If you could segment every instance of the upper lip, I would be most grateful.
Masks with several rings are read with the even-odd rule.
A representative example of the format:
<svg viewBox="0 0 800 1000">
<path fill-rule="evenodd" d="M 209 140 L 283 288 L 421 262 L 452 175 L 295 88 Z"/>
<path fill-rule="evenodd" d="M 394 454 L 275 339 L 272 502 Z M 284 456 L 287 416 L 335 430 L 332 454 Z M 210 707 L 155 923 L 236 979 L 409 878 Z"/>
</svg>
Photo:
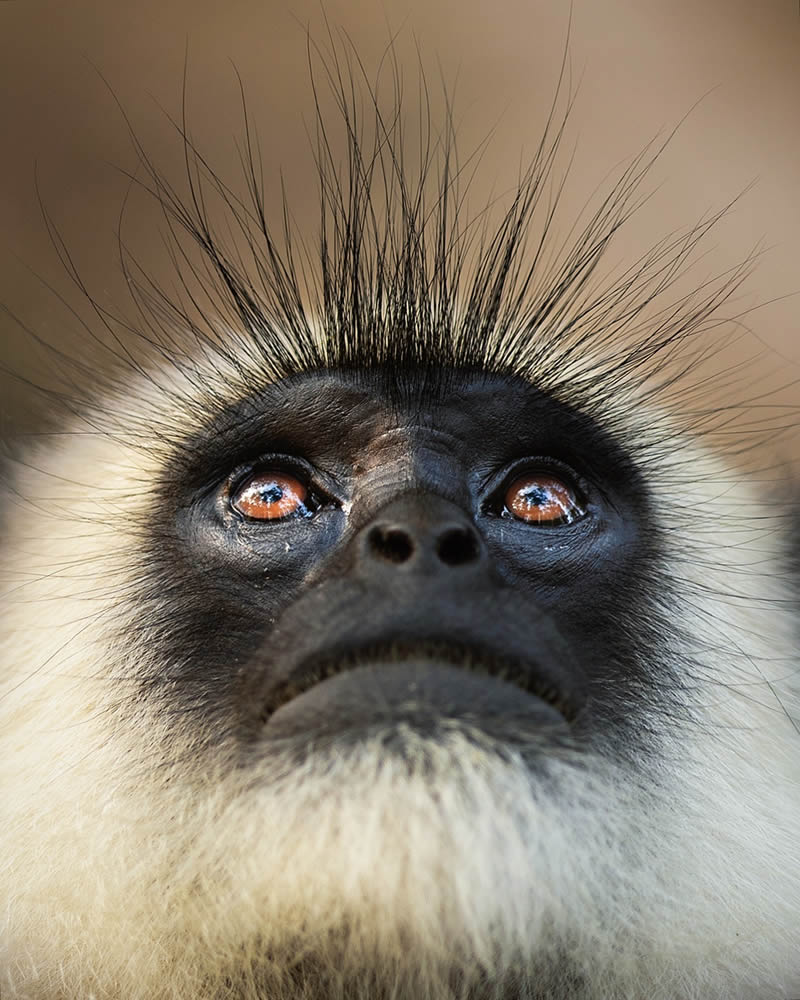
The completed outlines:
<svg viewBox="0 0 800 1000">
<path fill-rule="evenodd" d="M 551 705 L 571 723 L 577 714 L 577 708 L 566 694 L 545 672 L 534 665 L 506 657 L 491 650 L 453 641 L 434 638 L 414 641 L 404 640 L 375 642 L 309 656 L 302 660 L 289 676 L 273 688 L 263 706 L 261 718 L 265 721 L 281 707 L 323 681 L 361 666 L 379 663 L 395 664 L 414 659 L 424 659 L 497 678 L 511 684 Z"/>
</svg>

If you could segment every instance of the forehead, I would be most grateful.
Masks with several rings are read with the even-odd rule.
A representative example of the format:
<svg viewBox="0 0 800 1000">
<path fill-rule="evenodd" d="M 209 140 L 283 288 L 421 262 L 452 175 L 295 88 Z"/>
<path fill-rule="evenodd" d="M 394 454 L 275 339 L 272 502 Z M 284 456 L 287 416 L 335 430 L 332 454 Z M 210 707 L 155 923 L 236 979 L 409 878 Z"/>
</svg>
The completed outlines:
<svg viewBox="0 0 800 1000">
<path fill-rule="evenodd" d="M 533 428 L 569 426 L 576 433 L 587 433 L 592 421 L 543 392 L 533 384 L 517 376 L 467 371 L 422 368 L 401 373 L 385 368 L 367 370 L 328 370 L 296 375 L 259 388 L 218 414 L 209 430 L 217 437 L 240 436 L 254 430 L 275 435 L 312 433 L 317 447 L 349 443 L 354 448 L 364 447 L 375 437 L 393 428 L 422 432 L 433 430 L 466 442 L 475 435 L 482 439 L 493 435 L 528 440 Z"/>
</svg>

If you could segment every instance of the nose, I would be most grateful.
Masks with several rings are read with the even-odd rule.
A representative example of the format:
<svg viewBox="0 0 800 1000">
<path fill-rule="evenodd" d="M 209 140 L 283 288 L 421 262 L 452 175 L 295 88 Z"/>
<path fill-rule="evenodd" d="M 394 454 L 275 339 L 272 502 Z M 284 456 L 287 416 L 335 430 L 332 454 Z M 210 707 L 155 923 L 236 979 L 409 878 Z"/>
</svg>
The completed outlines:
<svg viewBox="0 0 800 1000">
<path fill-rule="evenodd" d="M 428 494 L 414 494 L 398 498 L 382 509 L 372 522 L 362 528 L 360 552 L 365 568 L 376 570 L 394 567 L 400 570 L 452 571 L 478 567 L 486 561 L 486 553 L 484 543 L 467 513 L 450 501 Z"/>
</svg>

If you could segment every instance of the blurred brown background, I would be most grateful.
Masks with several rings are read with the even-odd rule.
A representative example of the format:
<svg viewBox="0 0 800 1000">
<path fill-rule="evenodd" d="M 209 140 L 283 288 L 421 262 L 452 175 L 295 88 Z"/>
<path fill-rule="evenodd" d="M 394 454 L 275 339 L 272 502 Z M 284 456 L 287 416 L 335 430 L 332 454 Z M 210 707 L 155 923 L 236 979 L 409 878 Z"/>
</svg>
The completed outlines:
<svg viewBox="0 0 800 1000">
<path fill-rule="evenodd" d="M 120 286 L 115 232 L 127 182 L 117 168 L 134 170 L 136 158 L 109 83 L 150 154 L 168 172 L 181 170 L 179 146 L 160 109 L 178 115 L 185 64 L 192 137 L 222 171 L 235 170 L 240 114 L 234 63 L 243 79 L 262 143 L 267 178 L 283 167 L 297 213 L 314 218 L 313 175 L 306 133 L 312 110 L 306 54 L 306 29 L 324 38 L 324 20 L 347 33 L 368 66 L 373 69 L 393 32 L 415 78 L 417 46 L 435 82 L 439 72 L 455 93 L 462 146 L 467 149 L 496 129 L 480 173 L 487 192 L 513 182 L 521 153 L 533 151 L 553 93 L 570 21 L 570 5 L 564 0 L 395 0 L 372 4 L 350 0 L 216 0 L 94 0 L 0 0 L 0 302 L 51 341 L 67 344 L 74 328 L 64 307 L 38 281 L 33 271 L 73 302 L 77 298 L 54 253 L 38 207 L 35 173 L 46 205 L 95 293 L 113 300 Z M 623 237 L 620 258 L 639 252 L 664 232 L 692 222 L 755 182 L 711 240 L 705 271 L 720 271 L 744 258 L 757 244 L 767 249 L 739 301 L 743 307 L 764 303 L 747 321 L 769 352 L 775 385 L 800 378 L 800 148 L 800 11 L 795 0 L 573 0 L 569 51 L 577 102 L 569 134 L 578 149 L 570 192 L 576 212 L 614 166 L 637 152 L 657 132 L 670 129 L 694 107 L 656 168 L 656 197 Z M 0 363 L 25 372 L 42 363 L 15 322 L 0 313 Z M 4 386 L 0 413 L 7 421 L 25 405 L 26 388 L 13 380 Z M 800 403 L 800 389 L 787 388 L 780 399 Z"/>
</svg>

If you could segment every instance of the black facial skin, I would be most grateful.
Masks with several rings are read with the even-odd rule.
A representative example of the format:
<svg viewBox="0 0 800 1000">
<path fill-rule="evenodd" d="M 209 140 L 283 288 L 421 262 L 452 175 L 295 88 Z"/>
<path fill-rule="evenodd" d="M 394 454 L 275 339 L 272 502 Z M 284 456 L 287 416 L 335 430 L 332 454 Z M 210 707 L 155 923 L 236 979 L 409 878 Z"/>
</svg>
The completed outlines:
<svg viewBox="0 0 800 1000">
<path fill-rule="evenodd" d="M 307 749 L 392 733 L 401 723 L 433 738 L 444 727 L 458 725 L 498 743 L 538 753 L 560 739 L 576 745 L 614 741 L 637 753 L 641 703 L 637 692 L 659 666 L 645 657 L 649 583 L 658 567 L 657 535 L 649 525 L 647 496 L 635 467 L 596 424 L 516 377 L 452 371 L 439 391 L 398 389 L 397 372 L 313 372 L 269 386 L 226 412 L 188 444 L 170 467 L 160 488 L 148 561 L 154 645 L 162 652 L 159 675 L 148 679 L 177 711 L 196 713 L 199 742 L 234 736 L 247 754 L 272 742 Z M 507 486 L 528 470 L 546 470 L 575 489 L 585 513 L 570 525 L 538 526 L 516 519 L 503 506 Z M 238 487 L 257 470 L 285 470 L 309 489 L 309 510 L 280 521 L 249 520 L 233 507 Z"/>
</svg>

